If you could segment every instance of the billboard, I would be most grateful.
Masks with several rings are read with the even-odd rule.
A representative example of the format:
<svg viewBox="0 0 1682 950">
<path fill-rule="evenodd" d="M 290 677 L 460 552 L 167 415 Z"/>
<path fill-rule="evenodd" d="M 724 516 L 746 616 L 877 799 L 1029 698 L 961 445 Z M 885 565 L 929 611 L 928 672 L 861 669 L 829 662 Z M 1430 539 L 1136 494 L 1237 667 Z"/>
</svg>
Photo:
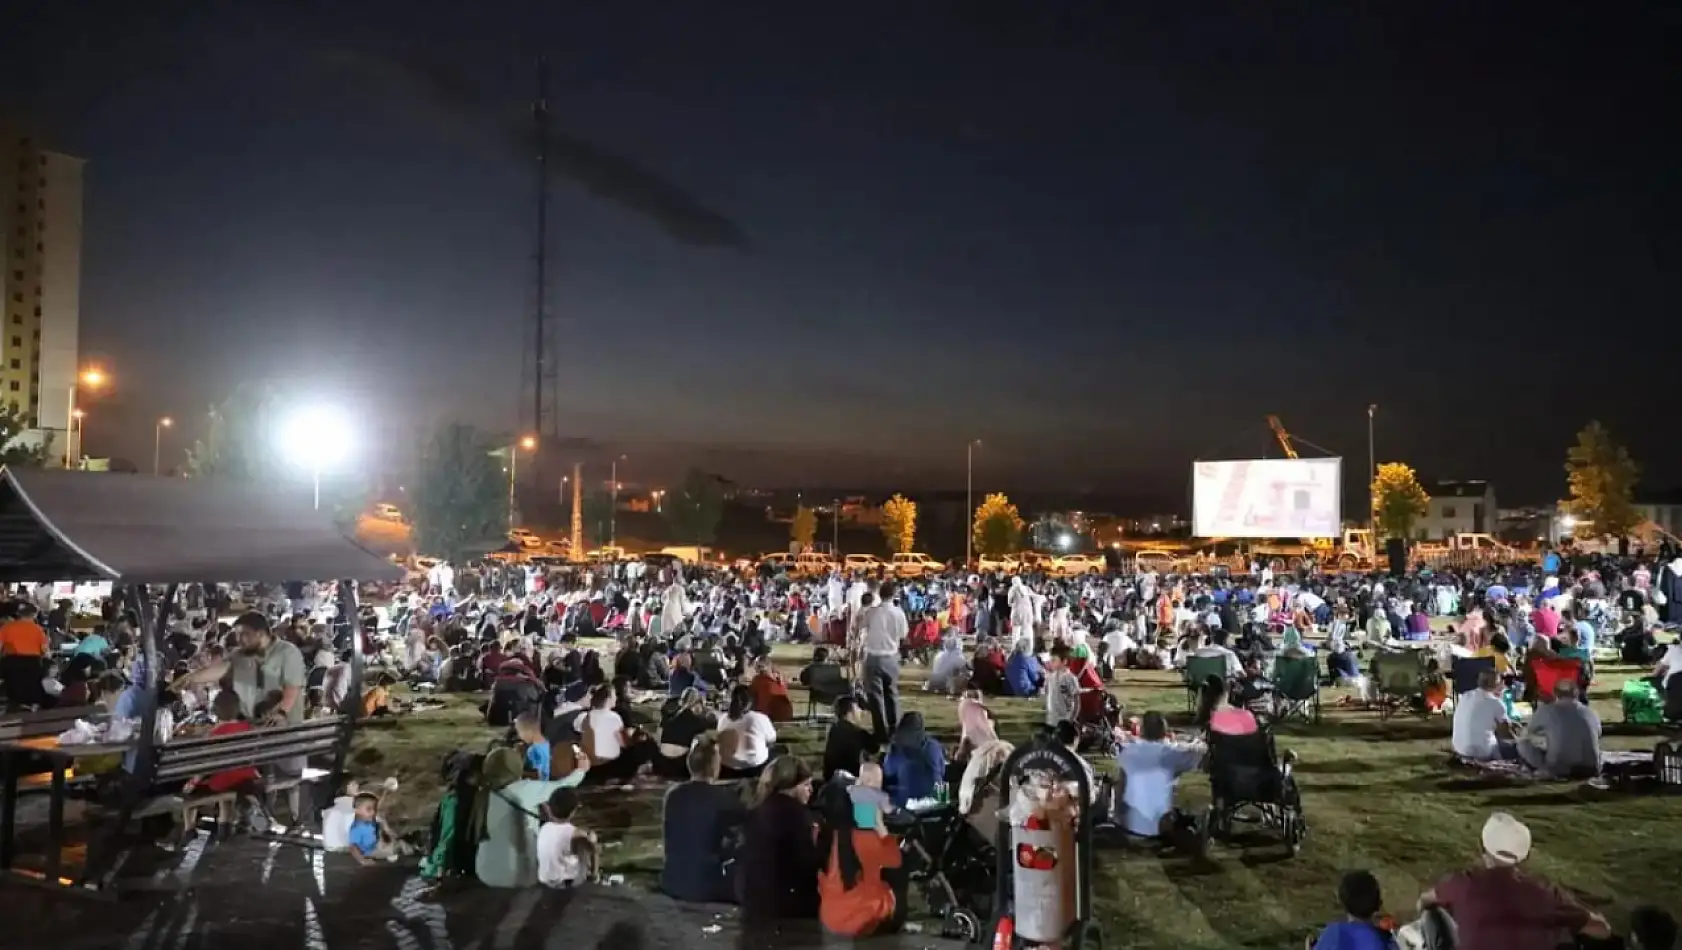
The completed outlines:
<svg viewBox="0 0 1682 950">
<path fill-rule="evenodd" d="M 1335 458 L 1195 461 L 1193 473 L 1193 535 L 1199 537 L 1273 538 L 1335 537 L 1341 534 L 1341 459 Z"/>
</svg>

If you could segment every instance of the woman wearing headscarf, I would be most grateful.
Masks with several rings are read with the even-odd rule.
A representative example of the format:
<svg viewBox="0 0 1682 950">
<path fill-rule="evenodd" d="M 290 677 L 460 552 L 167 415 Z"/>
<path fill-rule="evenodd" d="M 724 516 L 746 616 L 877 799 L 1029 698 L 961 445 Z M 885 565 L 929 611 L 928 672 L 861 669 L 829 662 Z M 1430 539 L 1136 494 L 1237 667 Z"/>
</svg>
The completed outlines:
<svg viewBox="0 0 1682 950">
<path fill-rule="evenodd" d="M 1010 611 L 1011 636 L 1019 643 L 1025 642 L 1031 645 L 1034 639 L 1036 614 L 1035 595 L 1023 582 L 1020 576 L 1012 576 L 1007 597 Z"/>
<path fill-rule="evenodd" d="M 839 937 L 856 938 L 899 932 L 905 919 L 908 904 L 906 892 L 908 881 L 901 859 L 898 837 L 856 827 L 852 801 L 840 785 L 827 786 L 820 799 L 818 836 L 816 850 L 820 865 L 817 882 L 819 899 L 819 918 L 825 930 Z"/>
<path fill-rule="evenodd" d="M 908 801 L 933 797 L 936 785 L 946 779 L 946 759 L 941 744 L 927 734 L 922 715 L 917 712 L 907 712 L 901 718 L 891 738 L 883 770 L 893 804 L 897 807 L 904 807 Z"/>
<path fill-rule="evenodd" d="M 969 678 L 969 664 L 964 654 L 961 641 L 956 635 L 946 637 L 941 651 L 934 659 L 927 685 L 928 690 L 948 695 L 961 694 L 967 686 Z"/>
<path fill-rule="evenodd" d="M 471 827 L 477 846 L 475 857 L 475 874 L 486 886 L 514 888 L 535 886 L 538 882 L 535 843 L 540 824 L 539 809 L 555 789 L 577 784 L 576 778 L 565 781 L 541 781 L 522 778 L 523 764 L 520 752 L 512 748 L 500 748 L 487 755 L 481 768 Z"/>
</svg>

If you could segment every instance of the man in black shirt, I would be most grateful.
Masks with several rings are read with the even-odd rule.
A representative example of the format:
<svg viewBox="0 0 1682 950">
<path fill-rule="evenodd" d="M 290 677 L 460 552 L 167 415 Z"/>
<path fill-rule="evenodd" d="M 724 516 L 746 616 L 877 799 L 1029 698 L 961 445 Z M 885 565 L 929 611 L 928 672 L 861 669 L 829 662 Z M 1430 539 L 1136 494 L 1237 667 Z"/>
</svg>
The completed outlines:
<svg viewBox="0 0 1682 950">
<path fill-rule="evenodd" d="M 669 788 L 663 804 L 663 862 L 660 890 L 679 901 L 703 903 L 735 903 L 735 890 L 730 872 L 736 834 L 745 820 L 746 810 L 737 784 L 718 782 L 721 763 L 716 741 L 704 737 L 695 742 L 688 755 L 688 765 L 692 779 Z"/>
<path fill-rule="evenodd" d="M 835 720 L 828 733 L 824 752 L 822 778 L 827 782 L 839 771 L 857 777 L 864 757 L 875 754 L 879 745 L 872 731 L 859 725 L 857 721 L 861 716 L 857 699 L 851 695 L 836 699 L 834 706 Z"/>
</svg>

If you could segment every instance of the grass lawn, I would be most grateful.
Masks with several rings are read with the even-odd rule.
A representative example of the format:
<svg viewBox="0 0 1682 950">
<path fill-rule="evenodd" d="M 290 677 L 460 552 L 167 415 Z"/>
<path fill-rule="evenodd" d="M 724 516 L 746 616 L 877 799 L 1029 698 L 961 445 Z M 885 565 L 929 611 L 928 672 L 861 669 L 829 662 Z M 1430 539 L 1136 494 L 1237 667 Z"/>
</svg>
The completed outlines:
<svg viewBox="0 0 1682 950">
<path fill-rule="evenodd" d="M 1272 838 L 1259 838 L 1249 847 L 1214 845 L 1209 861 L 1159 857 L 1141 850 L 1099 852 L 1094 890 L 1109 947 L 1170 948 L 1294 947 L 1338 912 L 1333 889 L 1342 870 L 1366 867 L 1380 878 L 1390 910 L 1410 912 L 1417 895 L 1443 875 L 1475 860 L 1482 823 L 1491 810 L 1510 810 L 1529 825 L 1535 838 L 1529 869 L 1567 887 L 1620 928 L 1636 903 L 1682 908 L 1682 879 L 1660 871 L 1674 866 L 1674 842 L 1682 839 L 1682 798 L 1599 791 L 1574 783 L 1486 787 L 1446 768 L 1450 722 L 1402 714 L 1382 724 L 1375 712 L 1326 704 L 1321 725 L 1293 724 L 1279 728 L 1280 749 L 1294 749 L 1310 831 L 1300 856 L 1291 859 Z M 457 747 L 482 749 L 493 736 L 476 713 L 480 697 L 452 697 L 449 709 L 369 723 L 357 741 L 352 768 L 365 780 L 397 775 L 404 785 L 389 811 L 400 826 L 427 822 L 438 796 L 438 761 Z M 651 882 L 660 867 L 660 787 L 636 791 L 600 791 L 589 795 L 579 822 L 612 843 L 603 863 L 635 884 Z M 1123 671 L 1113 689 L 1132 716 L 1154 708 L 1182 718 L 1186 702 L 1176 673 Z M 1591 698 L 1611 733 L 1604 742 L 1608 749 L 1651 749 L 1655 733 L 1621 729 L 1617 694 L 1632 669 L 1603 666 Z M 906 668 L 902 703 L 923 713 L 930 730 L 953 748 L 957 737 L 954 701 L 920 693 L 923 669 Z M 1040 701 L 992 699 L 1002 738 L 1023 740 L 1042 714 Z M 822 751 L 823 728 L 788 723 L 778 736 L 815 765 Z M 1181 802 L 1199 808 L 1207 797 L 1207 779 L 1191 774 L 1181 784 Z M 786 646 L 777 656 L 792 676 L 810 650 Z M 797 714 L 804 713 L 804 694 L 793 686 Z M 1113 760 L 1102 760 L 1098 768 L 1113 771 Z"/>
</svg>

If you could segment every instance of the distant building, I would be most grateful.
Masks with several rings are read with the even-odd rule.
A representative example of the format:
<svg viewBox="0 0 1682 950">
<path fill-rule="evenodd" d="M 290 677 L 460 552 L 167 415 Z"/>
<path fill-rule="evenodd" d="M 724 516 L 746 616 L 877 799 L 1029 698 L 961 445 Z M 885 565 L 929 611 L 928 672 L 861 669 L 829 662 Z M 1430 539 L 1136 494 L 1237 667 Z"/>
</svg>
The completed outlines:
<svg viewBox="0 0 1682 950">
<path fill-rule="evenodd" d="M 1459 481 L 1443 481 L 1423 486 L 1430 497 L 1425 516 L 1414 525 L 1414 540 L 1441 540 L 1458 533 L 1495 533 L 1499 511 L 1493 486 L 1482 480 Z"/>
<path fill-rule="evenodd" d="M 4 314 L 4 331 L 0 333 L 0 403 L 13 406 L 32 420 L 32 438 L 62 446 L 69 419 L 70 397 L 78 366 L 80 264 L 82 237 L 83 160 L 48 150 L 15 127 L 0 121 L 0 296 L 0 314 Z"/>
</svg>

